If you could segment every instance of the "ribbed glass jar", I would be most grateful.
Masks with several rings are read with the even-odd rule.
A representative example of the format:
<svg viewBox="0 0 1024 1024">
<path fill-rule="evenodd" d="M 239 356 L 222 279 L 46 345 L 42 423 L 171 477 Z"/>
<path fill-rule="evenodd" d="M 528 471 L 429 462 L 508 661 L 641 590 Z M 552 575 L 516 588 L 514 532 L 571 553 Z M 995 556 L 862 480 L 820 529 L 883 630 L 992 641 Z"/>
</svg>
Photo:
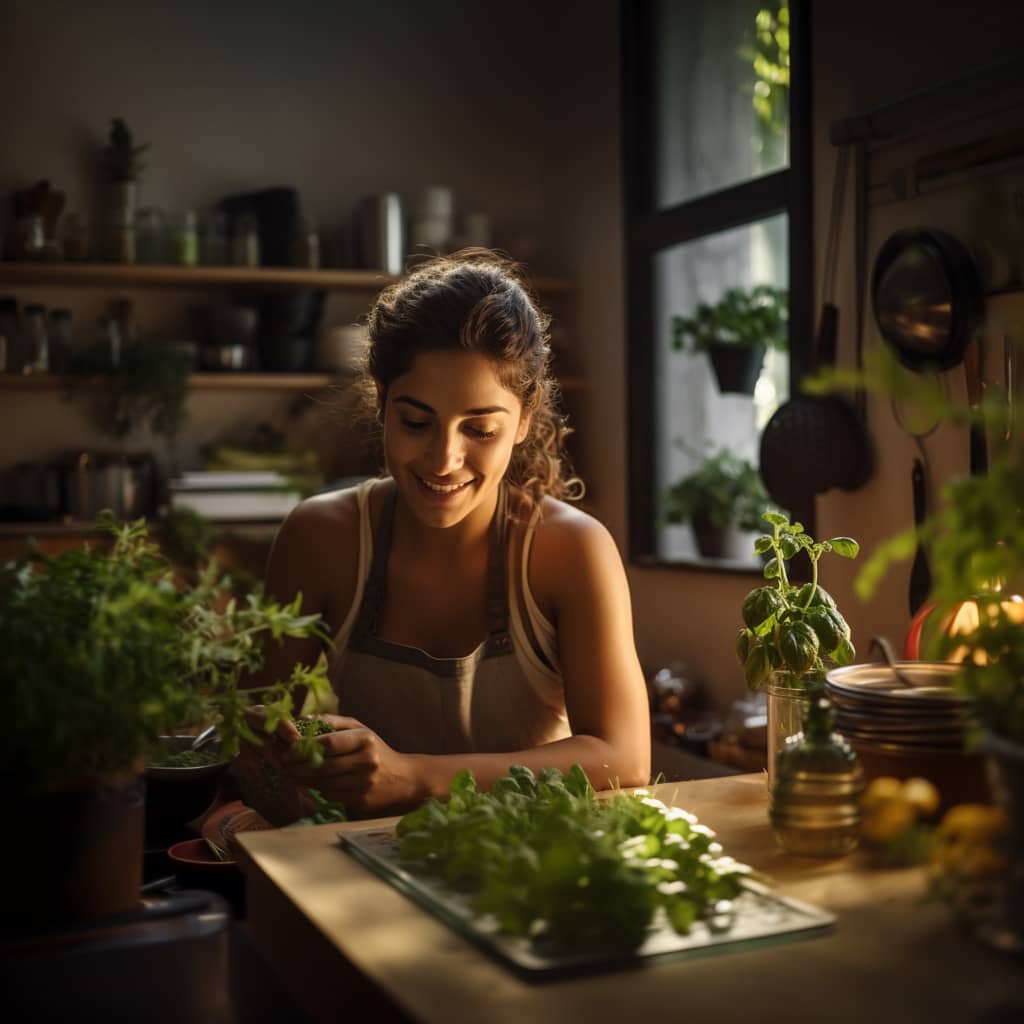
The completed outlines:
<svg viewBox="0 0 1024 1024">
<path fill-rule="evenodd" d="M 788 852 L 802 856 L 821 857 L 840 856 L 853 850 L 859 842 L 861 819 L 861 799 L 864 789 L 864 778 L 857 754 L 833 728 L 831 711 L 825 697 L 815 694 L 807 703 L 802 732 L 788 738 L 777 757 L 775 775 L 770 787 L 769 815 L 777 841 Z"/>
</svg>

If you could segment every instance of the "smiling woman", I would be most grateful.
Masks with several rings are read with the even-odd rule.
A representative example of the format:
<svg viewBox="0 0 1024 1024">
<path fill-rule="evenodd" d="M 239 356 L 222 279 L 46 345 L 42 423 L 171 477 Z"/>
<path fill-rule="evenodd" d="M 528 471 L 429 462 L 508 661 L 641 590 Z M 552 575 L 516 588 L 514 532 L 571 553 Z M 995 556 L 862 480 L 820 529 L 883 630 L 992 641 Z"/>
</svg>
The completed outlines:
<svg viewBox="0 0 1024 1024">
<path fill-rule="evenodd" d="M 275 825 L 296 819 L 308 806 L 308 786 L 359 816 L 395 812 L 447 793 L 455 773 L 468 768 L 486 789 L 516 764 L 565 771 L 578 762 L 597 788 L 643 784 L 651 772 L 647 696 L 634 644 L 628 586 L 616 545 L 603 525 L 568 503 L 583 492 L 562 455 L 567 428 L 555 405 L 546 317 L 535 305 L 511 264 L 487 250 L 473 250 L 429 261 L 383 292 L 369 314 L 368 390 L 382 434 L 386 473 L 355 488 L 319 495 L 298 506 L 279 530 L 268 564 L 267 589 L 276 596 L 302 594 L 305 612 L 321 611 L 334 638 L 330 672 L 340 714 L 325 716 L 335 730 L 318 738 L 326 757 L 319 768 L 293 758 L 290 748 L 298 733 L 287 723 L 268 742 L 246 752 L 250 768 L 262 759 L 289 782 L 269 797 L 250 785 L 247 797 Z M 267 653 L 267 671 L 317 658 L 317 644 L 289 641 Z"/>
</svg>

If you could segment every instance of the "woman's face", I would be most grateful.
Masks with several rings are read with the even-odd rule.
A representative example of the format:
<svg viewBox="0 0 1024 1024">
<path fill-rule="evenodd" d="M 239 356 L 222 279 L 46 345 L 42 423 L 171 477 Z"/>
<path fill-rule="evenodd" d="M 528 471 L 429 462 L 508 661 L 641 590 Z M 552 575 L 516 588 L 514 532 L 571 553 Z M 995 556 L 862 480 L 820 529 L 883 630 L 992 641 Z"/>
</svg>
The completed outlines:
<svg viewBox="0 0 1024 1024">
<path fill-rule="evenodd" d="M 384 445 L 387 464 L 401 495 L 415 516 L 426 525 L 443 528 L 453 526 L 475 512 L 490 521 L 499 486 L 510 461 L 514 445 L 525 438 L 530 423 L 518 398 L 501 384 L 489 359 L 478 353 L 455 351 L 430 351 L 416 356 L 408 372 L 390 384 L 384 409 Z"/>
</svg>

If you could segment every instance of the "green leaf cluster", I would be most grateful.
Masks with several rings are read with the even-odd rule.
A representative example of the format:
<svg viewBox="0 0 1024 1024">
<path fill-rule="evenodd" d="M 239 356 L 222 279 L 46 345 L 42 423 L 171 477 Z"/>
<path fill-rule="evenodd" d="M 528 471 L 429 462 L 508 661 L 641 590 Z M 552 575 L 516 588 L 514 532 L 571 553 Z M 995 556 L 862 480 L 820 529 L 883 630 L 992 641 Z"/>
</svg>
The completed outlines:
<svg viewBox="0 0 1024 1024">
<path fill-rule="evenodd" d="M 975 409 L 949 395 L 938 374 L 914 373 L 901 367 L 884 347 L 865 360 L 865 370 L 822 373 L 811 383 L 817 393 L 858 386 L 889 399 L 905 421 L 913 416 L 918 426 L 945 424 L 965 429 L 973 422 L 982 428 L 991 445 L 987 474 L 953 476 L 942 487 L 936 509 L 921 529 L 909 528 L 890 536 L 874 549 L 855 582 L 858 595 L 866 601 L 874 594 L 892 563 L 910 559 L 920 541 L 928 551 L 933 587 L 928 599 L 937 622 L 945 623 L 965 600 L 978 606 L 977 624 L 950 635 L 944 629 L 934 630 L 922 653 L 926 658 L 962 661 L 952 685 L 973 701 L 976 722 L 993 733 L 1024 745 L 1024 603 L 1009 598 L 1024 596 L 1024 447 L 1012 436 L 1016 425 L 1024 422 L 1024 400 L 1015 395 L 1009 402 L 1002 389 L 988 388 Z"/>
<path fill-rule="evenodd" d="M 634 949 L 643 942 L 658 912 L 679 932 L 686 932 L 695 921 L 722 909 L 719 901 L 734 899 L 749 868 L 724 855 L 712 832 L 685 811 L 669 807 L 641 792 L 598 799 L 579 764 L 565 773 L 546 767 L 536 777 L 526 766 L 515 766 L 486 793 L 477 789 L 472 773 L 464 769 L 453 779 L 447 804 L 432 800 L 401 818 L 396 828 L 401 858 L 420 863 L 452 887 L 470 893 L 475 911 L 492 917 L 503 931 L 551 948 L 594 949 Z"/>
<path fill-rule="evenodd" d="M 318 615 L 301 615 L 301 595 L 286 606 L 269 600 L 258 590 L 241 600 L 232 595 L 230 578 L 209 562 L 195 585 L 184 584 L 148 535 L 144 519 L 121 525 L 107 512 L 98 524 L 113 537 L 107 550 L 72 549 L 51 557 L 35 551 L 23 561 L 0 566 L 0 676 L 4 684 L 6 735 L 0 762 L 6 784 L 16 793 L 44 792 L 75 779 L 133 769 L 158 746 L 159 736 L 198 722 L 216 721 L 224 754 L 232 757 L 243 737 L 260 744 L 244 714 L 251 703 L 265 704 L 268 733 L 291 711 L 296 695 L 304 689 L 322 697 L 329 690 L 325 657 L 315 667 L 298 667 L 290 677 L 258 690 L 240 690 L 246 675 L 263 665 L 263 642 L 279 642 L 284 636 L 315 636 L 330 642 Z M 314 736 L 301 742 L 317 747 Z"/>
<path fill-rule="evenodd" d="M 113 118 L 111 122 L 108 143 L 104 150 L 104 158 L 111 181 L 116 182 L 137 181 L 145 167 L 141 157 L 149 148 L 149 144 L 136 144 L 131 129 L 122 118 Z"/>
<path fill-rule="evenodd" d="M 788 291 L 761 283 L 749 289 L 734 287 L 727 289 L 715 304 L 699 303 L 691 317 L 673 315 L 671 322 L 671 343 L 674 350 L 685 350 L 688 341 L 694 352 L 705 352 L 714 347 L 724 345 L 751 347 L 762 345 L 781 350 L 788 348 Z"/>
<path fill-rule="evenodd" d="M 751 530 L 758 528 L 763 513 L 769 508 L 770 502 L 757 468 L 748 461 L 737 456 L 725 447 L 704 458 L 693 471 L 666 489 L 663 496 L 663 517 L 667 523 L 680 523 L 691 521 L 696 517 L 705 516 L 712 525 L 721 528 L 735 523 L 740 529 Z"/>
<path fill-rule="evenodd" d="M 849 628 L 831 596 L 818 582 L 818 563 L 823 555 L 830 552 L 845 558 L 855 558 L 860 550 L 857 542 L 845 536 L 818 542 L 809 536 L 800 523 L 790 521 L 786 513 L 768 512 L 762 517 L 772 528 L 772 533 L 757 538 L 753 547 L 756 553 L 770 556 L 762 572 L 768 583 L 748 592 L 742 607 L 743 624 L 737 636 L 736 653 L 750 689 L 760 689 L 774 672 L 788 673 L 792 686 L 799 686 L 808 680 L 820 680 L 827 666 L 848 664 L 855 655 Z M 805 584 L 790 582 L 786 564 L 801 552 L 805 553 L 811 565 L 812 579 Z"/>
<path fill-rule="evenodd" d="M 83 383 L 90 384 L 89 393 L 95 400 L 93 419 L 98 429 L 110 437 L 121 438 L 147 425 L 154 434 L 174 438 L 184 420 L 191 359 L 186 354 L 166 344 L 138 341 L 124 346 L 116 363 L 112 362 L 109 343 L 101 341 L 76 349 L 72 354 L 70 367 L 64 378 L 66 399 L 74 399 Z"/>
</svg>

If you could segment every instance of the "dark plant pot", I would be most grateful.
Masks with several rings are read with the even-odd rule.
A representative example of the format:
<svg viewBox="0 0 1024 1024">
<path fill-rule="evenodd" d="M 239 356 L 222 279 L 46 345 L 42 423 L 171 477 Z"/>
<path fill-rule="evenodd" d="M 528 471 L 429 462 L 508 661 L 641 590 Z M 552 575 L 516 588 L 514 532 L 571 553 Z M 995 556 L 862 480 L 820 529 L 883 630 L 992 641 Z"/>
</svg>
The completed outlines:
<svg viewBox="0 0 1024 1024">
<path fill-rule="evenodd" d="M 2 874 L 10 884 L 2 928 L 8 935 L 18 935 L 101 919 L 134 911 L 140 906 L 143 860 L 144 789 L 141 775 L 129 775 L 71 789 L 15 799 L 6 805 L 7 819 L 15 825 L 19 839 L 2 844 Z"/>
<path fill-rule="evenodd" d="M 721 392 L 753 395 L 756 383 L 760 375 L 765 355 L 765 346 L 745 346 L 721 344 L 712 344 L 707 351 Z"/>
<path fill-rule="evenodd" d="M 1000 920 L 986 926 L 989 934 L 982 933 L 994 946 L 1024 953 L 1024 745 L 986 731 L 979 742 L 979 749 L 986 755 L 989 784 L 996 803 L 1005 811 L 1010 823 L 1007 854 L 1010 865 L 1006 879 Z"/>
<path fill-rule="evenodd" d="M 703 558 L 736 559 L 743 557 L 737 529 L 734 525 L 716 526 L 705 513 L 697 512 L 692 517 L 691 524 L 699 553 Z"/>
</svg>

